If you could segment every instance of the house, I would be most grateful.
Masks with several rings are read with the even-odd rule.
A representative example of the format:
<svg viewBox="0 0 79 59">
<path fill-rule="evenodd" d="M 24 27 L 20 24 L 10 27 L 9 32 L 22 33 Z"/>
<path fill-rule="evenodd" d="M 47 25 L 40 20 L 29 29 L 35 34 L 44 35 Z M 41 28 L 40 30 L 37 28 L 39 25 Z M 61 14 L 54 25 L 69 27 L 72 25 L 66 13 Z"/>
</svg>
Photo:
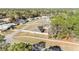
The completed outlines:
<svg viewBox="0 0 79 59">
<path fill-rule="evenodd" d="M 17 19 L 15 23 L 17 24 L 21 24 L 19 25 L 24 24 L 29 21 L 22 19 Z"/>
<path fill-rule="evenodd" d="M 0 24 L 0 31 L 4 31 L 14 27 L 15 25 L 15 23 L 6 23 L 4 24 Z"/>
</svg>

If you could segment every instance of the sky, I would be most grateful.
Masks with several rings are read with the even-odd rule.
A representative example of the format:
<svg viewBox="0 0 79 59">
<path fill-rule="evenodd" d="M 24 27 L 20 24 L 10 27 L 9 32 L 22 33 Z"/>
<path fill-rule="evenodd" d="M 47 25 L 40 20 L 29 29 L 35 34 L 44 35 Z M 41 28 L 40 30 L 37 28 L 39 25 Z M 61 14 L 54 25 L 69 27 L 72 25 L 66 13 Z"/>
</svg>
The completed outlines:
<svg viewBox="0 0 79 59">
<path fill-rule="evenodd" d="M 0 8 L 78 8 L 79 6 L 79 0 L 1 0 L 0 3 Z"/>
</svg>

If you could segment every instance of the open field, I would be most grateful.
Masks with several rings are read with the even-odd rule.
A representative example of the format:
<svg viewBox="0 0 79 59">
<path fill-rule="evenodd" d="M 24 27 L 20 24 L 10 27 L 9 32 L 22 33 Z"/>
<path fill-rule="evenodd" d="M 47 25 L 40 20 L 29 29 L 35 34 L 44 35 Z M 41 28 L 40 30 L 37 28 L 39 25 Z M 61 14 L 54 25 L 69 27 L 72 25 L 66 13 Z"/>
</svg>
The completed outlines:
<svg viewBox="0 0 79 59">
<path fill-rule="evenodd" d="M 12 44 L 15 43 L 24 42 L 31 43 L 32 44 L 37 43 L 41 41 L 47 42 L 46 43 L 46 47 L 57 45 L 61 47 L 63 50 L 68 51 L 79 51 L 79 44 L 70 42 L 63 41 L 57 40 L 52 40 L 48 39 L 38 38 L 26 36 L 24 37 L 25 36 L 21 37 L 23 36 L 20 36 L 16 37 L 13 39 Z"/>
<path fill-rule="evenodd" d="M 48 34 L 39 34 L 27 32 L 19 32 L 18 35 L 17 33 L 15 37 L 20 36 L 31 36 L 41 38 L 48 38 Z"/>
<path fill-rule="evenodd" d="M 42 25 L 42 21 L 40 20 L 35 20 L 33 21 L 28 23 L 23 26 L 26 26 L 22 29 L 26 30 L 30 30 L 34 29 L 34 28 Z"/>
<path fill-rule="evenodd" d="M 38 20 L 33 20 L 22 25 L 17 26 L 16 29 L 22 29 L 22 28 L 26 30 L 30 30 L 34 28 L 35 27 L 42 25 L 42 21 L 37 19 Z"/>
<path fill-rule="evenodd" d="M 20 28 L 24 27 L 24 23 L 23 25 L 18 25 L 17 24 L 16 29 L 22 29 Z"/>
<path fill-rule="evenodd" d="M 61 40 L 49 39 L 45 37 L 49 37 L 46 35 L 42 35 L 41 33 L 41 35 L 29 33 L 28 31 L 28 33 L 22 32 L 19 33 L 16 33 L 18 34 L 14 36 L 12 42 L 11 41 L 12 44 L 17 43 L 24 42 L 34 44 L 39 42 L 42 41 L 46 42 L 46 47 L 58 45 L 59 46 L 64 50 L 67 51 L 79 51 L 79 44 L 74 42 L 69 41 L 71 42 L 63 40 Z"/>
<path fill-rule="evenodd" d="M 10 34 L 16 31 L 10 30 L 9 31 L 3 32 L 1 33 L 5 35 Z"/>
</svg>

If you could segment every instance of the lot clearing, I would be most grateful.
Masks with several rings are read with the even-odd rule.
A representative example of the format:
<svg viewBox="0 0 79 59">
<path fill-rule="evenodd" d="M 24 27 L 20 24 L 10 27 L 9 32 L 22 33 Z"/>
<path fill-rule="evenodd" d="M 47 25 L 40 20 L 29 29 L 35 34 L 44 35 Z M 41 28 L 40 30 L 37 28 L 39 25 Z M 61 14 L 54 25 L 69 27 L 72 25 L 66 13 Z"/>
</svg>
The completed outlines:
<svg viewBox="0 0 79 59">
<path fill-rule="evenodd" d="M 79 51 L 79 44 L 72 42 L 65 41 L 52 39 L 45 38 L 41 36 L 41 37 L 38 35 L 32 35 L 29 33 L 30 34 L 20 33 L 18 35 L 14 36 L 14 37 L 11 43 L 13 44 L 16 43 L 24 42 L 34 44 L 39 42 L 42 41 L 46 42 L 46 47 L 58 45 L 59 46 L 65 51 Z M 25 35 L 27 36 L 24 36 Z"/>
</svg>

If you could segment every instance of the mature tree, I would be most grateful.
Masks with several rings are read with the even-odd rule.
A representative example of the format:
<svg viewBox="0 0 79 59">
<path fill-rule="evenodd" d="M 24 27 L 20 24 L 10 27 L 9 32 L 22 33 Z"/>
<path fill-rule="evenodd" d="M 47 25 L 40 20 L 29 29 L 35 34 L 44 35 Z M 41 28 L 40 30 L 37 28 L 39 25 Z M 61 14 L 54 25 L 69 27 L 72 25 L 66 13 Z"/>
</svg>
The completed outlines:
<svg viewBox="0 0 79 59">
<path fill-rule="evenodd" d="M 51 23 L 53 35 L 51 35 L 55 38 L 59 38 L 58 39 L 62 38 L 66 38 L 67 36 L 67 38 L 72 37 L 79 37 L 79 14 L 77 15 L 74 14 L 69 16 L 70 15 L 65 13 L 65 15 L 61 14 L 55 16 L 51 19 Z"/>
</svg>

